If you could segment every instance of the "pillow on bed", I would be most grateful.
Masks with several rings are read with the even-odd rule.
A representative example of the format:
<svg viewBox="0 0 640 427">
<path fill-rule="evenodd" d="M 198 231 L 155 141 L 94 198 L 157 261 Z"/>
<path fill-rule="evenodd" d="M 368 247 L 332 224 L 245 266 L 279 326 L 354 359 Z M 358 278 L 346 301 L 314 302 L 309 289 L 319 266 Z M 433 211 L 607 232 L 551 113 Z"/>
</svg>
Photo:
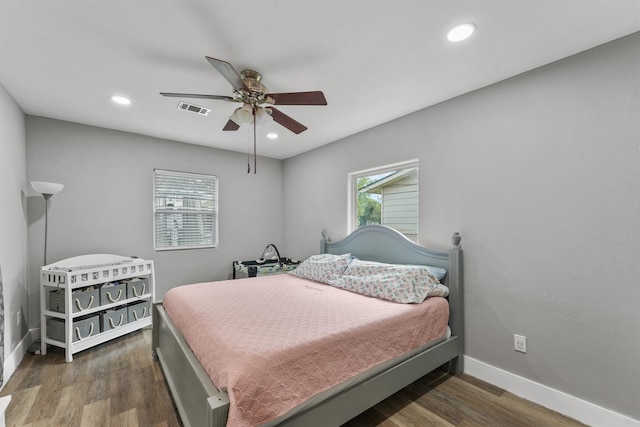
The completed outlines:
<svg viewBox="0 0 640 427">
<path fill-rule="evenodd" d="M 415 265 L 413 266 L 421 267 L 425 268 L 432 274 L 440 281 L 441 281 L 446 277 L 447 271 L 446 269 L 439 267 L 429 266 Z M 350 259 L 359 259 L 357 258 L 352 255 Z M 367 262 L 373 263 L 373 261 L 364 261 Z"/>
<path fill-rule="evenodd" d="M 334 286 L 357 293 L 400 303 L 420 303 L 430 296 L 439 296 L 446 297 L 448 293 L 448 288 L 440 283 L 438 279 L 432 274 L 426 266 L 412 265 L 386 264 L 355 259 L 349 265 L 340 279 Z"/>
<path fill-rule="evenodd" d="M 312 255 L 304 261 L 294 270 L 289 273 L 300 277 L 330 285 L 334 285 L 341 277 L 351 259 L 350 254 L 336 255 L 328 254 Z"/>
<path fill-rule="evenodd" d="M 445 277 L 447 272 L 446 269 L 438 267 L 428 266 L 424 266 L 426 269 L 440 281 Z"/>
</svg>

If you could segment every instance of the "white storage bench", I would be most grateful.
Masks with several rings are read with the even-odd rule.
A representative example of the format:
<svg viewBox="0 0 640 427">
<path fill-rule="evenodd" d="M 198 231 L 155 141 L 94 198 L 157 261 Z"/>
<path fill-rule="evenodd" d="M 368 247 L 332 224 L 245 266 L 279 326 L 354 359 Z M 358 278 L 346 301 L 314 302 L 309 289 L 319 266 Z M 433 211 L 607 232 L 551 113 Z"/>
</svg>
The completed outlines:
<svg viewBox="0 0 640 427">
<path fill-rule="evenodd" d="M 47 344 L 65 348 L 66 362 L 72 362 L 73 354 L 104 342 L 150 325 L 152 320 L 150 316 L 149 304 L 154 301 L 155 282 L 153 261 L 137 258 L 106 254 L 93 254 L 66 259 L 41 268 L 41 354 L 45 355 L 47 351 Z"/>
</svg>

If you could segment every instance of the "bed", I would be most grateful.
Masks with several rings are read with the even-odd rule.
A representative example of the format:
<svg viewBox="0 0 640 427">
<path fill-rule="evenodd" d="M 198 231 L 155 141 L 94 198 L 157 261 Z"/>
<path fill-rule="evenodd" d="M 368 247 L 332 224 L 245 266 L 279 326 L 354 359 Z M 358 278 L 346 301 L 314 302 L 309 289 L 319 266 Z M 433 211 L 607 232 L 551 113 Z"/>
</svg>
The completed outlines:
<svg viewBox="0 0 640 427">
<path fill-rule="evenodd" d="M 375 359 L 372 366 L 335 384 L 329 383 L 324 390 L 297 404 L 290 410 L 260 425 L 313 426 L 338 426 L 440 366 L 446 365 L 450 372 L 457 374 L 462 372 L 463 337 L 462 292 L 463 281 L 462 252 L 459 233 L 452 236 L 453 247 L 447 252 L 432 251 L 415 244 L 394 230 L 383 226 L 367 226 L 358 229 L 342 240 L 331 242 L 326 237 L 322 239 L 320 253 L 329 256 L 349 254 L 349 258 L 370 262 L 419 266 L 424 265 L 447 270 L 442 283 L 448 287 L 448 325 L 446 334 L 409 350 L 381 362 Z M 227 418 L 236 420 L 237 413 L 245 410 L 240 403 L 232 405 L 230 401 L 237 401 L 232 388 L 215 386 L 206 358 L 211 350 L 205 352 L 194 344 L 193 350 L 187 342 L 191 332 L 184 328 L 184 336 L 176 324 L 161 303 L 155 303 L 153 313 L 153 350 L 158 358 L 181 419 L 185 426 L 221 427 L 227 425 Z M 261 289 L 277 289 L 269 286 L 258 287 L 262 278 L 253 278 L 229 283 L 226 289 L 224 283 L 187 285 L 194 291 L 210 287 L 222 290 L 252 286 L 255 294 Z M 372 300 L 378 299 L 359 295 L 326 284 L 303 283 L 306 293 L 315 292 L 329 299 L 337 292 L 342 292 L 346 299 L 358 298 Z M 293 277 L 283 281 L 285 292 L 294 294 L 303 279 Z M 374 301 L 379 307 L 402 304 Z M 211 330 L 212 335 L 222 334 L 228 327 Z M 424 300 L 436 302 L 444 298 L 435 297 Z M 249 422 L 242 423 L 234 421 L 234 425 L 253 425 Z M 403 304 L 413 310 L 418 304 Z M 320 372 L 332 371 L 323 366 Z M 285 370 L 292 373 L 291 366 L 286 366 Z M 327 360 L 339 360 L 332 355 Z M 238 342 L 243 341 L 238 333 Z M 273 281 L 275 277 L 265 277 Z M 368 311 L 380 311 L 376 308 Z M 269 321 L 277 322 L 276 318 Z"/>
</svg>

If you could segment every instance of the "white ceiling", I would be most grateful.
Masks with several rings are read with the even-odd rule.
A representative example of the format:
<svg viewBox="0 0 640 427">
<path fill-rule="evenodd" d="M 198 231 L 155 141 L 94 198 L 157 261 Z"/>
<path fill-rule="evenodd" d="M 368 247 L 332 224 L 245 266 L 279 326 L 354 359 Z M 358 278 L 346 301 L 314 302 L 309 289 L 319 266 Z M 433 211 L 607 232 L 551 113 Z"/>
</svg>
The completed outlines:
<svg viewBox="0 0 640 427">
<path fill-rule="evenodd" d="M 337 140 L 429 106 L 640 30 L 640 0 L 235 0 L 0 0 L 0 82 L 27 114 L 58 119 L 168 139 L 243 152 L 247 151 L 250 135 L 246 125 L 236 132 L 221 131 L 237 104 L 210 100 L 189 100 L 212 110 L 206 117 L 176 109 L 179 99 L 159 96 L 159 91 L 231 95 L 232 87 L 204 58 L 210 56 L 231 62 L 239 72 L 247 67 L 259 71 L 271 93 L 323 90 L 328 106 L 283 106 L 279 109 L 310 128 L 298 136 L 272 122 L 281 137 L 276 141 L 267 140 L 259 128 L 258 154 L 283 159 Z M 475 22 L 478 32 L 470 39 L 454 45 L 445 39 L 449 28 L 463 22 Z M 121 108 L 108 99 L 113 93 L 131 97 L 132 105 Z"/>
</svg>

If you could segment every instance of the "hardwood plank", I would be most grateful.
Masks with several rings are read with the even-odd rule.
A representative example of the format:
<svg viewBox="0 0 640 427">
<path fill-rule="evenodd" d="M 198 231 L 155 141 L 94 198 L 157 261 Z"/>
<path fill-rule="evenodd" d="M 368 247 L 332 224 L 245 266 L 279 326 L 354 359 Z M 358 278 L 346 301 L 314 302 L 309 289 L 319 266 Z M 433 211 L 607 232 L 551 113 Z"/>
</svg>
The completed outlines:
<svg viewBox="0 0 640 427">
<path fill-rule="evenodd" d="M 454 425 L 458 425 L 467 415 L 460 407 L 460 402 L 442 391 L 439 386 L 445 381 L 449 380 L 450 375 L 443 371 L 437 370 L 414 382 L 403 390 L 409 397 L 425 407 L 444 420 Z"/>
<path fill-rule="evenodd" d="M 518 397 L 509 392 L 505 392 L 502 399 L 505 406 L 521 413 L 535 422 L 539 425 L 543 425 L 547 427 L 561 427 L 584 426 L 582 423 L 534 403 Z"/>
<path fill-rule="evenodd" d="M 125 412 L 115 415 L 110 418 L 110 427 L 139 427 L 138 420 L 138 415 L 135 407 Z"/>
<path fill-rule="evenodd" d="M 107 392 L 111 399 L 111 406 L 112 414 L 122 413 L 134 408 L 136 408 L 132 400 L 132 394 L 131 389 L 133 381 L 129 381 L 130 377 L 132 373 L 123 369 L 114 369 L 109 372 L 109 388 Z"/>
<path fill-rule="evenodd" d="M 464 419 L 455 427 L 486 427 L 489 425 L 499 427 L 501 427 L 497 424 L 485 424 L 481 422 L 479 420 L 471 419 L 466 418 L 468 419 Z"/>
<path fill-rule="evenodd" d="M 449 382 L 451 377 L 447 377 L 446 381 L 442 381 L 432 390 L 420 396 L 416 397 L 416 401 L 423 406 L 428 408 L 433 412 L 445 420 L 454 425 L 459 425 L 463 420 L 468 419 L 474 420 L 481 425 L 492 425 L 493 421 L 485 412 L 482 407 L 475 407 L 472 405 L 468 405 L 465 401 L 461 399 L 457 393 L 469 393 L 469 390 L 454 388 L 453 390 L 445 388 Z"/>
<path fill-rule="evenodd" d="M 27 424 L 24 425 L 24 427 L 44 427 L 61 426 L 61 424 L 57 424 L 54 420 L 50 419 L 45 419 L 37 421 Z"/>
<path fill-rule="evenodd" d="M 84 395 L 88 386 L 86 383 L 78 383 L 80 384 L 67 386 L 61 391 L 61 395 L 58 406 L 55 413 L 53 421 L 51 425 L 64 426 L 69 426 L 80 425 L 82 418 L 83 406 L 76 404 L 78 397 Z"/>
<path fill-rule="evenodd" d="M 463 381 L 456 377 L 452 377 L 441 385 L 441 390 L 457 400 L 461 410 L 465 412 L 466 418 L 475 419 L 483 418 L 488 425 L 501 425 L 527 427 L 540 427 L 536 424 L 525 418 L 519 413 L 514 411 L 502 404 L 499 397 L 482 389 Z"/>
<path fill-rule="evenodd" d="M 130 390 L 129 393 L 130 405 L 139 409 L 138 414 L 138 420 L 141 426 L 153 425 L 154 417 L 153 411 L 149 411 L 152 407 L 145 402 L 150 398 L 150 393 L 147 392 L 147 384 L 150 384 L 152 378 L 150 368 L 146 367 L 141 367 L 143 368 L 133 370 L 128 380 Z"/>
<path fill-rule="evenodd" d="M 502 396 L 505 392 L 505 390 L 491 384 L 485 382 L 474 377 L 464 374 L 463 374 L 458 377 L 462 380 L 477 387 L 482 389 L 487 392 L 491 393 L 498 397 Z"/>
<path fill-rule="evenodd" d="M 373 408 L 367 411 L 366 411 L 348 422 L 343 426 L 356 427 L 401 427 L 378 410 Z"/>
<path fill-rule="evenodd" d="M 84 406 L 82 411 L 81 426 L 104 427 L 110 427 L 110 403 L 108 399 L 91 403 Z"/>
<path fill-rule="evenodd" d="M 499 388 L 467 375 L 452 376 L 443 371 L 434 371 L 344 425 L 350 427 L 360 426 L 358 420 L 368 417 L 370 412 L 379 412 L 395 425 L 400 427 L 437 425 L 463 427 L 512 426 L 516 427 L 537 426 L 584 426 L 581 423 L 517 397 Z M 407 416 L 409 410 L 416 413 Z M 377 422 L 369 425 L 380 425 Z"/>
<path fill-rule="evenodd" d="M 401 409 L 394 414 L 393 413 L 388 417 L 396 421 L 401 426 L 430 427 L 454 427 L 455 425 L 447 421 L 416 401 L 410 401 L 403 403 L 402 393 L 397 393 L 386 400 L 389 405 L 404 405 Z"/>
<path fill-rule="evenodd" d="M 65 363 L 64 350 L 52 348 L 46 356 L 27 354 L 0 394 L 13 396 L 6 414 L 7 426 L 18 427 L 62 426 L 69 427 L 98 426 L 149 427 L 181 427 L 180 423 L 157 360 L 151 356 L 151 330 L 135 332 L 76 354 L 72 363 Z M 516 427 L 547 426 L 552 427 L 583 426 L 577 422 L 468 375 L 453 376 L 442 370 L 435 370 L 347 423 L 344 427 L 480 427 L 493 426 Z"/>
<path fill-rule="evenodd" d="M 2 391 L 2 395 L 7 395 L 12 394 L 19 390 L 25 390 L 36 386 L 40 384 L 39 378 L 35 375 L 36 367 L 32 366 L 31 360 L 23 360 L 20 366 L 24 369 L 16 369 L 9 382 L 5 383 Z"/>
<path fill-rule="evenodd" d="M 11 402 L 7 408 L 5 415 L 6 419 L 6 424 L 10 426 L 14 425 L 19 426 L 25 425 L 27 422 L 26 420 L 33 405 L 42 386 L 39 385 L 15 391 L 12 394 Z M 8 395 L 6 394 L 7 390 L 3 390 L 3 395 Z"/>
</svg>

